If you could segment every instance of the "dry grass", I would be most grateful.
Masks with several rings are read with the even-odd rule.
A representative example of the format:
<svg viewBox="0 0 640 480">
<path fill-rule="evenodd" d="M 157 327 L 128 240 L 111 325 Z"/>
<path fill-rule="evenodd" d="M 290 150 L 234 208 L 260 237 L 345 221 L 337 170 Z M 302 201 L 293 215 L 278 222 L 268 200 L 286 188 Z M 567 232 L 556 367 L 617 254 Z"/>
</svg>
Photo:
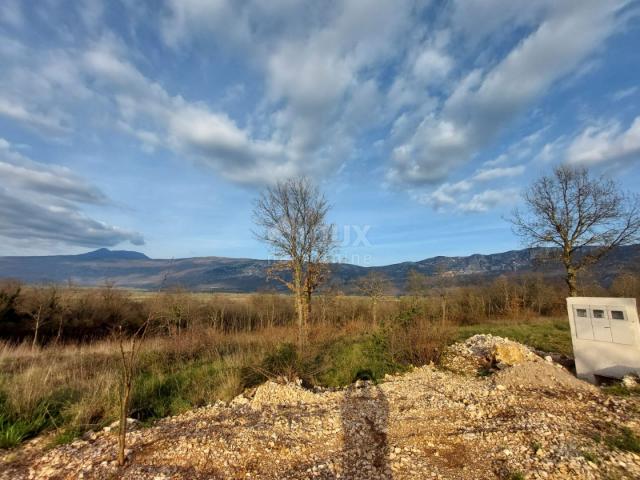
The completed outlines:
<svg viewBox="0 0 640 480">
<path fill-rule="evenodd" d="M 406 348 L 398 349 L 400 343 L 416 345 L 419 339 L 411 334 L 411 329 L 394 329 L 373 326 L 360 317 L 340 325 L 319 322 L 311 327 L 310 342 L 303 356 L 294 350 L 292 356 L 282 354 L 296 342 L 297 330 L 293 325 L 229 332 L 211 327 L 189 327 L 174 335 L 160 334 L 146 338 L 142 344 L 132 402 L 133 415 L 146 421 L 219 400 L 229 400 L 248 385 L 283 372 L 268 369 L 286 368 L 311 383 L 338 385 L 351 382 L 359 371 L 370 370 L 377 376 L 399 369 L 406 359 L 423 359 L 425 354 L 411 356 Z M 99 427 L 114 420 L 117 414 L 118 346 L 115 341 L 103 339 L 98 341 L 32 348 L 26 344 L 0 343 L 0 398 L 5 414 L 4 427 L 21 422 L 25 424 L 25 438 L 44 429 L 52 429 L 66 439 L 85 430 Z M 429 346 L 420 346 L 425 350 L 443 339 L 424 334 L 422 340 L 429 338 Z"/>
<path fill-rule="evenodd" d="M 25 424 L 26 438 L 43 429 L 53 429 L 67 438 L 72 438 L 69 432 L 77 433 L 104 425 L 114 420 L 117 414 L 118 358 L 118 346 L 115 341 L 104 339 L 99 341 L 32 348 L 26 344 L 0 343 L 0 400 L 5 418 L 0 420 L 6 428 L 15 423 Z M 144 420 L 177 413 L 186 409 L 220 400 L 228 400 L 241 392 L 245 385 L 247 371 L 258 370 L 266 355 L 277 350 L 279 345 L 295 343 L 297 332 L 294 326 L 278 326 L 255 331 L 228 333 L 209 327 L 188 328 L 179 335 L 157 335 L 146 339 L 143 344 L 136 376 L 132 406 L 134 416 Z M 311 336 L 314 340 L 309 348 L 308 357 L 316 356 L 321 345 L 347 335 L 363 334 L 366 325 L 357 322 L 340 333 L 326 325 L 319 325 L 313 328 Z M 37 425 L 26 425 L 36 421 Z"/>
<path fill-rule="evenodd" d="M 53 430 L 65 439 L 112 421 L 117 417 L 118 345 L 108 337 L 111 329 L 119 325 L 134 331 L 151 314 L 155 321 L 141 348 L 132 401 L 132 416 L 148 421 L 221 399 L 228 400 L 248 386 L 271 376 L 296 374 L 309 383 L 335 386 L 344 385 L 361 376 L 380 379 L 384 374 L 437 359 L 444 345 L 456 334 L 459 325 L 500 318 L 532 318 L 537 310 L 553 311 L 554 297 L 542 306 L 533 294 L 540 285 L 498 282 L 486 288 L 460 288 L 447 291 L 447 318 L 443 323 L 440 296 L 384 297 L 378 303 L 378 325 L 373 324 L 370 298 L 339 295 L 319 295 L 314 299 L 308 347 L 303 355 L 292 348 L 298 336 L 291 297 L 278 294 L 232 295 L 175 292 L 149 293 L 110 289 L 57 289 L 39 333 L 43 346 L 33 346 L 29 310 L 37 304 L 36 288 L 0 284 L 0 335 L 13 340 L 0 342 L 0 446 L 11 446 L 43 430 Z"/>
</svg>

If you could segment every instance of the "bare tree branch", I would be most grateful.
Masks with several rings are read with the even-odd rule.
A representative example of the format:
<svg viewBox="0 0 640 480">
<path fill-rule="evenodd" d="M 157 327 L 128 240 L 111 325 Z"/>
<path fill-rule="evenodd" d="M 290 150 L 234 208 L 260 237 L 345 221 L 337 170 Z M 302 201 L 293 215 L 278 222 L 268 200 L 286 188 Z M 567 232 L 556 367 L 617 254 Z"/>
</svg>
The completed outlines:
<svg viewBox="0 0 640 480">
<path fill-rule="evenodd" d="M 577 275 L 584 267 L 596 263 L 612 250 L 619 246 L 636 243 L 640 238 L 640 202 L 638 197 L 623 193 L 615 182 L 605 177 L 593 178 L 586 169 L 561 166 L 556 168 L 551 176 L 545 176 L 534 182 L 523 196 L 526 212 L 515 210 L 510 219 L 514 233 L 526 240 L 530 247 L 559 246 L 558 253 L 567 272 L 567 281 L 570 297 L 577 294 Z"/>
</svg>

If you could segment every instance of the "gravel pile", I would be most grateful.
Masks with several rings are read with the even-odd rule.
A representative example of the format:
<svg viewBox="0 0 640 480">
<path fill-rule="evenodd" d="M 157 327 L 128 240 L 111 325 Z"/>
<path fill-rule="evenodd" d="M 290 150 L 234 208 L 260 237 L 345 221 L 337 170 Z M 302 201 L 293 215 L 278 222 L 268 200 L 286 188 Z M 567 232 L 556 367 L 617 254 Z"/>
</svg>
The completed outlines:
<svg viewBox="0 0 640 480">
<path fill-rule="evenodd" d="M 458 374 L 431 366 L 419 367 L 403 375 L 389 376 L 380 385 L 364 382 L 341 391 L 313 393 L 291 384 L 266 383 L 250 395 L 241 396 L 228 405 L 219 403 L 161 421 L 149 428 L 137 429 L 129 434 L 128 464 L 120 469 L 114 462 L 116 438 L 114 431 L 98 431 L 68 445 L 49 450 L 27 446 L 0 461 L 0 478 L 13 480 L 42 478 L 209 479 L 485 479 L 575 479 L 640 478 L 640 456 L 614 447 L 623 427 L 640 435 L 640 400 L 636 397 L 614 398 L 572 377 L 564 369 L 542 359 L 529 361 L 523 349 L 525 360 L 487 377 Z M 487 336 L 473 345 L 503 344 L 502 340 Z M 473 348 L 465 342 L 461 352 Z M 479 356 L 494 350 L 483 348 Z"/>
<path fill-rule="evenodd" d="M 474 375 L 480 372 L 503 368 L 529 361 L 535 361 L 540 358 L 530 349 L 526 346 L 502 337 L 482 334 L 478 334 L 471 337 L 464 342 L 451 345 L 444 351 L 440 362 L 443 367 L 458 373 Z"/>
<path fill-rule="evenodd" d="M 546 389 L 556 392 L 594 394 L 598 393 L 598 388 L 588 383 L 578 379 L 560 365 L 544 361 L 537 360 L 516 365 L 509 368 L 498 371 L 492 378 L 498 384 L 516 388 L 532 388 L 541 390 Z"/>
<path fill-rule="evenodd" d="M 253 408 L 259 410 L 267 406 L 289 406 L 301 404 L 312 404 L 322 402 L 323 398 L 323 394 L 314 393 L 301 387 L 298 383 L 279 384 L 272 381 L 269 381 L 257 387 L 249 403 Z"/>
</svg>

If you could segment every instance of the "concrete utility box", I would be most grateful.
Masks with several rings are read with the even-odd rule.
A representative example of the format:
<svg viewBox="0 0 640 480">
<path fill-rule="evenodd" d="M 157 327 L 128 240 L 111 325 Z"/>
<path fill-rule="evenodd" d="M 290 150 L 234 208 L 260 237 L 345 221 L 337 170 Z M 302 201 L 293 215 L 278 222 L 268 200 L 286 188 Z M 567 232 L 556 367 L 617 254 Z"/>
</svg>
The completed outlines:
<svg viewBox="0 0 640 480">
<path fill-rule="evenodd" d="M 567 303 L 577 376 L 595 384 L 595 375 L 614 378 L 620 378 L 629 373 L 640 374 L 640 326 L 635 298 L 569 297 Z"/>
</svg>

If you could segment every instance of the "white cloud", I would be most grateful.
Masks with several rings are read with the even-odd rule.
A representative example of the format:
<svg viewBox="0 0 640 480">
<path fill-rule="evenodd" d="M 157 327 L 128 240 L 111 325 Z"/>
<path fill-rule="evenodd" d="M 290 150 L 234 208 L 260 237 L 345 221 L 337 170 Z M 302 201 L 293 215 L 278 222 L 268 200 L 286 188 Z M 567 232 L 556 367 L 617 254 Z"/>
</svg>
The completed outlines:
<svg viewBox="0 0 640 480">
<path fill-rule="evenodd" d="M 519 166 L 505 167 L 499 167 L 487 169 L 483 169 L 477 172 L 473 177 L 474 180 L 479 181 L 489 181 L 494 180 L 500 178 L 521 176 L 524 172 L 526 167 L 523 165 L 517 165 Z"/>
<path fill-rule="evenodd" d="M 441 182 L 454 169 L 469 161 L 476 152 L 490 141 L 533 100 L 542 95 L 555 82 L 571 73 L 615 31 L 617 24 L 617 14 L 624 2 L 590 1 L 562 2 L 549 9 L 536 29 L 492 68 L 485 71 L 477 69 L 471 71 L 460 80 L 440 111 L 428 114 L 416 128 L 414 134 L 394 149 L 389 177 L 393 181 L 413 184 Z"/>
<path fill-rule="evenodd" d="M 415 198 L 421 203 L 428 205 L 437 211 L 441 211 L 447 207 L 456 206 L 459 201 L 459 195 L 463 194 L 470 191 L 473 185 L 470 181 L 464 180 L 452 184 L 448 183 L 444 183 L 432 192 L 427 194 L 415 195 Z"/>
<path fill-rule="evenodd" d="M 628 128 L 624 129 L 618 121 L 607 124 L 596 126 L 590 126 L 572 140 L 566 151 L 566 159 L 569 163 L 589 166 L 603 164 L 611 165 L 615 163 L 635 161 L 640 158 L 640 117 L 636 117 Z"/>
<path fill-rule="evenodd" d="M 458 205 L 459 210 L 468 213 L 480 213 L 485 212 L 500 205 L 506 205 L 513 204 L 519 199 L 519 190 L 515 188 L 507 188 L 509 189 L 495 190 L 490 189 L 474 195 L 471 199 Z"/>
<path fill-rule="evenodd" d="M 413 195 L 416 200 L 421 203 L 429 206 L 436 211 L 441 212 L 450 211 L 464 213 L 479 213 L 488 211 L 499 206 L 513 204 L 519 200 L 519 189 L 512 187 L 497 189 L 489 189 L 473 194 L 474 182 L 469 180 L 463 180 L 455 183 L 444 183 L 432 192 Z"/>
<path fill-rule="evenodd" d="M 528 0 L 454 0 L 452 4 L 454 29 L 458 30 L 472 47 L 476 45 L 486 46 L 488 37 L 494 36 L 503 36 L 507 31 L 532 24 L 539 20 L 554 2 L 554 0 L 538 0 L 533 2 Z"/>
<path fill-rule="evenodd" d="M 177 47 L 190 40 L 193 36 L 208 32 L 223 31 L 227 38 L 234 37 L 241 39 L 248 35 L 248 26 L 241 11 L 234 7 L 233 3 L 226 0 L 168 0 L 166 13 L 162 23 L 161 30 L 165 40 L 170 46 Z"/>
<path fill-rule="evenodd" d="M 416 77 L 425 83 L 429 83 L 442 81 L 447 76 L 454 66 L 453 60 L 446 54 L 434 48 L 427 48 L 418 55 L 413 67 L 413 72 Z"/>
<path fill-rule="evenodd" d="M 35 128 L 56 134 L 60 133 L 64 133 L 68 131 L 68 127 L 64 125 L 64 118 L 59 113 L 53 112 L 43 113 L 29 110 L 23 105 L 5 98 L 0 97 L 0 116 L 5 116 L 15 121 L 24 123 Z"/>
<path fill-rule="evenodd" d="M 118 127 L 140 139 L 147 148 L 166 147 L 177 153 L 214 168 L 227 178 L 240 183 L 268 183 L 278 178 L 299 173 L 302 165 L 298 164 L 288 145 L 274 141 L 257 138 L 249 131 L 238 127 L 235 122 L 222 112 L 215 112 L 202 103 L 188 102 L 180 96 L 172 96 L 158 84 L 145 77 L 127 60 L 119 58 L 117 48 L 107 42 L 102 42 L 85 54 L 87 73 L 99 83 L 106 98 L 113 100 L 119 117 Z"/>
<path fill-rule="evenodd" d="M 611 94 L 611 98 L 615 101 L 619 101 L 634 95 L 638 90 L 638 86 L 634 86 L 627 88 L 616 91 Z"/>
<path fill-rule="evenodd" d="M 5 179 L 0 187 L 0 216 L 4 219 L 0 223 L 0 236 L 7 240 L 39 240 L 52 243 L 92 247 L 112 246 L 127 241 L 137 245 L 145 244 L 141 234 L 114 226 L 95 220 L 82 212 L 81 206 L 86 204 L 97 205 L 106 205 L 111 202 L 102 191 L 68 169 L 57 165 L 50 165 L 34 161 L 15 151 L 7 141 L 0 137 L 0 177 Z"/>
<path fill-rule="evenodd" d="M 47 242 L 94 248 L 96 247 L 113 246 L 123 242 L 128 241 L 135 245 L 144 245 L 144 239 L 140 234 L 126 230 L 97 221 L 84 214 L 72 205 L 45 205 L 34 202 L 27 198 L 15 195 L 0 186 L 0 213 L 4 221 L 0 224 L 0 237 L 24 241 L 43 240 Z"/>
<path fill-rule="evenodd" d="M 384 62 L 401 53 L 406 31 L 413 23 L 413 0 L 380 3 L 375 10 L 365 1 L 338 2 L 332 9 L 293 0 L 281 0 L 267 3 L 187 0 L 170 2 L 160 13 L 162 37 L 175 49 L 190 48 L 191 42 L 206 41 L 237 53 L 263 75 L 265 96 L 240 126 L 238 120 L 211 105 L 224 106 L 224 102 L 201 102 L 172 93 L 137 67 L 135 53 L 112 33 L 105 33 L 97 40 L 83 38 L 78 47 L 36 49 L 19 45 L 27 54 L 11 57 L 7 68 L 0 72 L 0 84 L 4 97 L 0 99 L 0 113 L 53 137 L 76 134 L 76 129 L 113 127 L 139 140 L 147 153 L 165 147 L 180 156 L 213 168 L 227 179 L 244 184 L 268 183 L 279 178 L 303 173 L 322 176 L 340 168 L 340 164 L 350 157 L 357 135 L 374 125 L 379 125 L 390 118 L 383 107 L 384 101 L 377 77 Z M 87 26 L 107 18 L 93 1 L 78 6 L 78 13 Z"/>
<path fill-rule="evenodd" d="M 3 63 L 3 67 L 0 71 L 0 115 L 33 130 L 46 137 L 60 138 L 70 134 L 74 127 L 74 114 L 72 106 L 78 100 L 90 100 L 92 92 L 85 83 L 80 70 L 77 51 L 60 49 L 32 48 L 15 39 L 4 45 L 0 36 L 0 59 Z"/>
<path fill-rule="evenodd" d="M 225 110 L 235 90 L 226 89 L 219 99 L 200 101 L 186 84 L 180 95 L 172 82 L 153 77 L 154 59 L 121 40 L 106 28 L 107 16 L 96 0 L 87 0 L 75 8 L 86 28 L 68 34 L 75 40 L 56 47 L 28 48 L 18 43 L 0 45 L 0 53 L 8 66 L 0 72 L 0 114 L 55 136 L 78 134 L 91 127 L 112 127 L 138 140 L 147 153 L 166 148 L 181 157 L 210 167 L 227 179 L 240 184 L 263 184 L 287 176 L 304 173 L 321 177 L 340 170 L 372 128 L 378 136 L 379 154 L 389 152 L 388 179 L 410 190 L 423 185 L 438 185 L 473 158 L 553 84 L 579 70 L 619 25 L 617 13 L 625 1 L 574 0 L 529 2 L 522 0 L 456 0 L 427 20 L 424 7 L 429 1 L 411 0 L 377 2 L 374 9 L 366 0 L 311 2 L 301 0 L 245 1 L 168 0 L 157 11 L 128 2 L 130 11 L 137 9 L 132 21 L 149 21 L 176 58 L 197 48 L 202 65 L 219 57 L 252 72 L 240 91 L 258 105 Z M 519 176 L 525 167 L 505 165 L 523 162 L 532 147 L 524 142 L 487 163 L 469 183 Z M 448 182 L 432 200 L 439 205 L 447 203 L 452 196 Z M 524 30 L 530 34 L 513 45 Z"/>
<path fill-rule="evenodd" d="M 293 0 L 233 2 L 221 0 L 211 2 L 190 1 L 170 1 L 162 26 L 164 38 L 173 47 L 187 47 L 205 39 L 245 56 L 251 65 L 262 72 L 266 94 L 249 120 L 248 137 L 261 138 L 270 153 L 279 150 L 284 157 L 278 168 L 265 169 L 275 174 L 297 172 L 324 174 L 335 170 L 351 155 L 355 137 L 370 126 L 383 124 L 392 116 L 382 106 L 384 102 L 377 77 L 385 62 L 402 56 L 408 39 L 406 35 L 418 22 L 414 15 L 423 0 L 384 1 L 371 8 L 370 2 L 361 0 L 334 2 L 328 9 L 326 4 Z M 427 75 L 427 68 L 434 69 L 434 76 L 449 68 L 447 56 L 442 55 L 430 59 L 426 55 L 418 70 Z M 436 65 L 428 67 L 429 59 Z M 252 131 L 250 125 L 260 125 Z"/>
</svg>

